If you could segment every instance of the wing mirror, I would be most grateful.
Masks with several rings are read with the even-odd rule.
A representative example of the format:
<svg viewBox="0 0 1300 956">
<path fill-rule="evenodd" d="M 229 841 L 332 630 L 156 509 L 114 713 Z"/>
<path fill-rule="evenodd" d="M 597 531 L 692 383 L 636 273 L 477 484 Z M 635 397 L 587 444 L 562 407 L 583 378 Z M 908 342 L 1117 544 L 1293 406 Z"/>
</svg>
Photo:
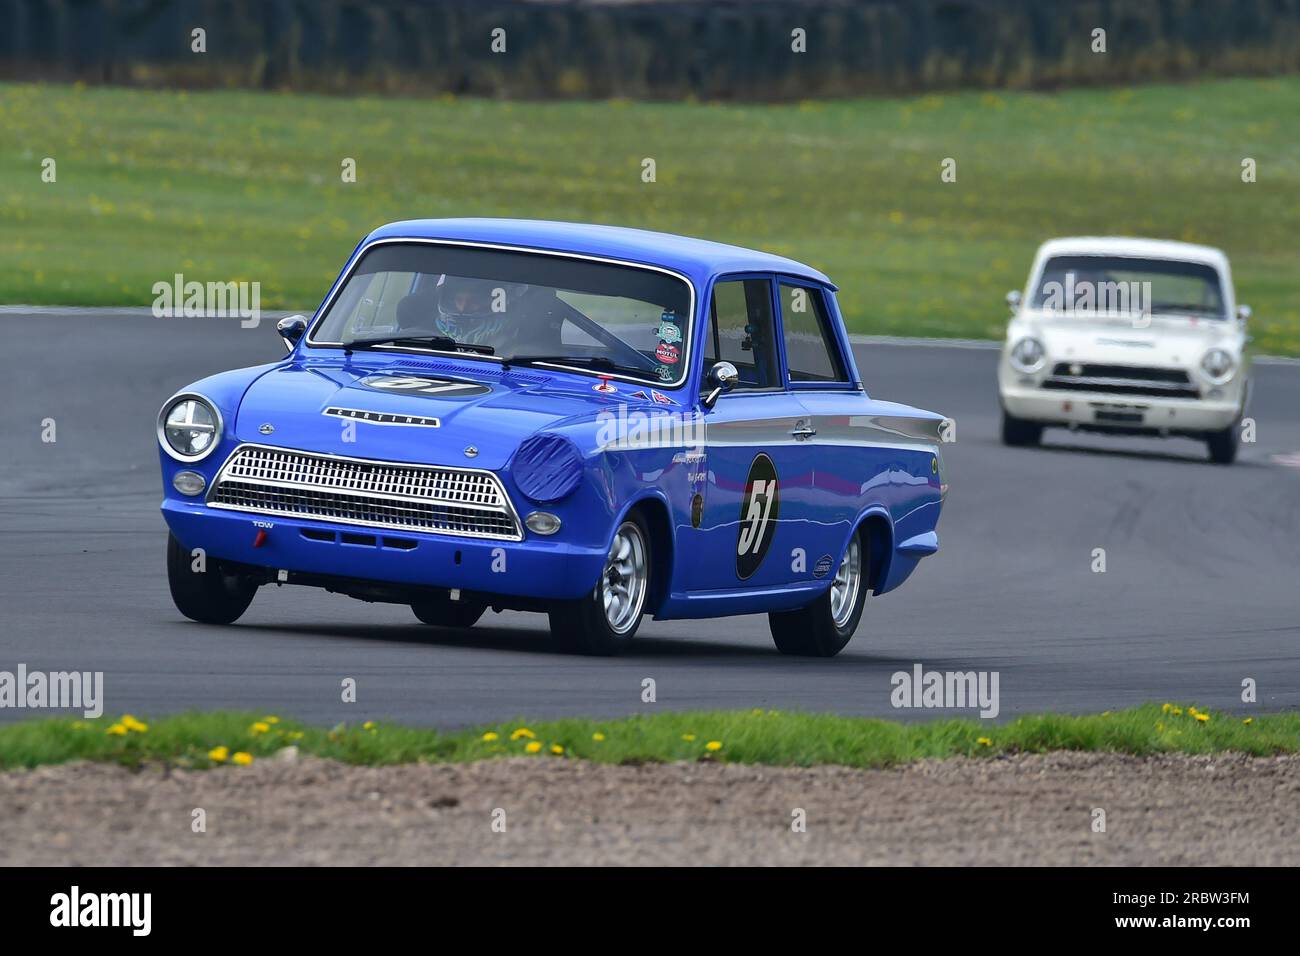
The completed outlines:
<svg viewBox="0 0 1300 956">
<path fill-rule="evenodd" d="M 291 352 L 303 335 L 306 329 L 307 321 L 306 317 L 300 314 L 283 317 L 279 320 L 276 327 L 278 334 L 282 337 L 287 351 Z"/>
<path fill-rule="evenodd" d="M 1253 315 L 1253 311 L 1249 305 L 1242 304 L 1237 307 L 1237 317 L 1240 325 L 1244 327 Z"/>
<path fill-rule="evenodd" d="M 713 365 L 707 374 L 707 381 L 711 389 L 701 402 L 705 408 L 712 408 L 714 404 L 722 393 L 730 391 L 739 383 L 739 374 L 737 368 L 731 363 L 724 360 Z"/>
<path fill-rule="evenodd" d="M 1013 313 L 1018 312 L 1022 299 L 1022 293 L 1018 290 L 1012 290 L 1007 292 L 1005 298 L 1006 302 Z"/>
</svg>

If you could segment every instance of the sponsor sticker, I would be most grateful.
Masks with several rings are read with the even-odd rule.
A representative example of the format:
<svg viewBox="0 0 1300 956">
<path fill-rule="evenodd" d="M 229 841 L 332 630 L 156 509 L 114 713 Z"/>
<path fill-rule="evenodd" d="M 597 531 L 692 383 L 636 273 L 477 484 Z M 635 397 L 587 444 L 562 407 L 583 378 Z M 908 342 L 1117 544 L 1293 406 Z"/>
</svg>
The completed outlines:
<svg viewBox="0 0 1300 956">
<path fill-rule="evenodd" d="M 666 365 L 676 364 L 680 359 L 680 353 L 678 347 L 667 342 L 660 342 L 655 351 L 656 358 L 662 363 Z"/>
<path fill-rule="evenodd" d="M 614 394 L 618 392 L 618 388 L 612 384 L 609 380 L 603 380 L 592 386 L 592 390 L 599 393 L 610 394 Z"/>
<path fill-rule="evenodd" d="M 653 401 L 658 404 L 667 405 L 678 405 L 676 401 L 656 390 L 651 390 L 651 396 Z M 642 395 L 643 399 L 645 397 L 643 393 Z"/>
<path fill-rule="evenodd" d="M 833 560 L 828 553 L 818 559 L 813 568 L 813 577 L 819 579 L 826 577 L 831 571 Z"/>
</svg>

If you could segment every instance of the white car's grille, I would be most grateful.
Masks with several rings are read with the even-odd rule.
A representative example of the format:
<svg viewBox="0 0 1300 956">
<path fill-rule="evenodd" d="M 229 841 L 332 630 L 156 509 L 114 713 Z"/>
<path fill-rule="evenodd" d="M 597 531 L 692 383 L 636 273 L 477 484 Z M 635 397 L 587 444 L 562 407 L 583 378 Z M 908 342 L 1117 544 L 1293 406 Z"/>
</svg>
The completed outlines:
<svg viewBox="0 0 1300 956">
<path fill-rule="evenodd" d="M 334 522 L 474 537 L 519 540 L 523 538 L 517 517 L 498 478 L 490 472 L 346 458 L 246 444 L 235 451 L 219 472 L 207 500 L 210 507 L 310 518 Z"/>
<path fill-rule="evenodd" d="M 1202 396 L 1183 369 L 1059 362 L 1055 365 L 1051 376 L 1043 381 L 1041 388 L 1055 390 L 1097 392 L 1124 395 L 1135 395 L 1198 399 Z"/>
</svg>

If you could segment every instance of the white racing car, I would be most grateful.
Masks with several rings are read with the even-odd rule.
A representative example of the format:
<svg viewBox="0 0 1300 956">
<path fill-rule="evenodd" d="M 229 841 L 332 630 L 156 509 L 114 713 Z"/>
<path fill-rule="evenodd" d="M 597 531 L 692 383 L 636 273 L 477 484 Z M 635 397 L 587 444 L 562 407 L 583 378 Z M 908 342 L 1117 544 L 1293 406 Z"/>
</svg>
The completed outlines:
<svg viewBox="0 0 1300 956">
<path fill-rule="evenodd" d="M 1053 239 L 1039 247 L 1025 292 L 1011 291 L 1006 298 L 1012 310 L 998 371 L 1003 443 L 1017 446 L 1038 444 L 1045 426 L 1133 435 L 1184 436 L 1206 441 L 1211 461 L 1228 465 L 1235 459 L 1240 438 L 1239 426 L 1249 390 L 1246 325 L 1251 309 L 1236 305 L 1228 259 L 1219 249 L 1173 241 L 1087 237 Z"/>
</svg>

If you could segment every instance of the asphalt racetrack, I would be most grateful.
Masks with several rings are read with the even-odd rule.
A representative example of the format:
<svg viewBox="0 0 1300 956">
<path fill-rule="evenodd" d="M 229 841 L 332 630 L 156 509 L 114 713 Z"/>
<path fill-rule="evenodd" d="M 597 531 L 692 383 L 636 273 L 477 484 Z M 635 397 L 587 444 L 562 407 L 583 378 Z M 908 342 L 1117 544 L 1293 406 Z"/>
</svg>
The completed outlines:
<svg viewBox="0 0 1300 956">
<path fill-rule="evenodd" d="M 282 714 L 321 724 L 374 719 L 453 727 L 515 716 L 624 715 L 654 708 L 778 708 L 906 718 L 933 717 L 936 711 L 896 711 L 890 704 L 890 674 L 921 662 L 927 669 L 999 671 L 1002 718 L 1041 711 L 1092 712 L 1150 701 L 1176 700 L 1242 712 L 1300 707 L 1300 365 L 1256 365 L 1251 408 L 1258 435 L 1231 468 L 1208 465 L 1201 443 L 1047 433 L 1043 449 L 1012 450 L 998 443 L 994 350 L 863 343 L 856 352 L 872 396 L 930 407 L 957 420 L 956 442 L 945 449 L 952 488 L 939 528 L 941 547 L 900 591 L 870 599 L 858 634 L 839 657 L 826 661 L 789 659 L 775 652 L 763 617 L 643 623 L 634 652 L 619 659 L 574 658 L 550 650 L 543 616 L 491 612 L 470 632 L 455 634 L 421 626 L 406 607 L 366 603 L 312 589 L 264 587 L 238 625 L 221 628 L 189 623 L 173 609 L 166 582 L 155 415 L 171 392 L 208 373 L 275 360 L 283 353 L 271 319 L 245 330 L 233 319 L 155 319 L 143 311 L 6 310 L 0 317 L 5 361 L 0 388 L 0 670 L 103 670 L 108 713 L 160 714 L 194 708 L 234 708 Z M 357 703 L 341 702 L 340 681 L 357 679 Z M 1240 701 L 1244 678 L 1258 682 L 1258 704 Z M 42 420 L 57 421 L 57 442 L 42 443 Z M 657 703 L 640 700 L 645 677 L 656 680 Z M 1106 549 L 1106 573 L 1091 570 L 1096 547 Z M 32 716 L 25 710 L 3 709 L 0 721 Z"/>
</svg>

